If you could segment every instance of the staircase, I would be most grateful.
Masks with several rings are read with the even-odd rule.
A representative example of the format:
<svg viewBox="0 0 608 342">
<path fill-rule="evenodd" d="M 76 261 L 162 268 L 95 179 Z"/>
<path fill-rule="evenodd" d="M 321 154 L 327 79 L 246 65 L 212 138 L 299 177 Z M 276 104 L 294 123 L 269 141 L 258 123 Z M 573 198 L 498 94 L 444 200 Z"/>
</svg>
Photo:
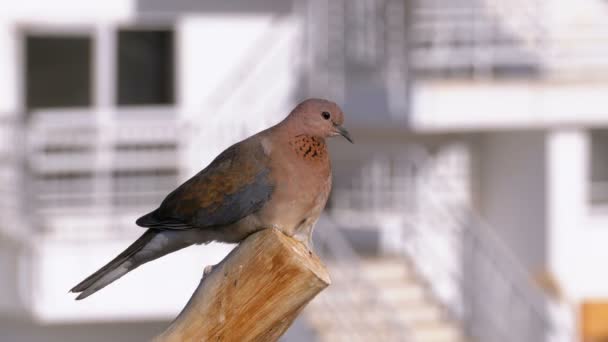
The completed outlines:
<svg viewBox="0 0 608 342">
<path fill-rule="evenodd" d="M 457 323 L 449 317 L 407 260 L 401 257 L 385 256 L 358 256 L 346 239 L 344 234 L 328 217 L 322 217 L 315 232 L 315 249 L 326 263 L 332 277 L 332 285 L 324 291 L 308 305 L 305 311 L 305 318 L 316 333 L 318 341 L 376 341 L 449 342 L 462 342 L 467 340 Z"/>
<path fill-rule="evenodd" d="M 362 261 L 360 270 L 366 278 L 373 279 L 377 287 L 381 289 L 379 295 L 382 300 L 392 305 L 394 318 L 397 323 L 409 329 L 410 340 L 414 342 L 462 342 L 467 340 L 456 323 L 447 318 L 440 305 L 436 302 L 408 264 L 401 259 L 392 257 L 377 257 L 366 259 Z M 388 313 L 368 311 L 361 300 L 346 302 L 342 300 L 340 290 L 331 287 L 319 296 L 327 297 L 310 303 L 307 314 L 310 323 L 319 335 L 319 341 L 348 341 L 353 329 L 363 328 L 370 324 L 374 325 L 373 331 L 362 331 L 366 336 L 377 337 L 386 334 L 386 330 L 382 325 L 382 317 Z M 331 301 L 333 307 L 342 312 L 342 319 L 349 321 L 351 326 L 346 327 L 340 324 L 334 317 L 333 313 L 326 310 L 327 301 Z M 366 293 L 357 293 L 356 297 L 360 299 L 365 298 Z M 360 316 L 360 311 L 367 311 L 366 315 Z M 330 270 L 337 266 L 328 264 Z M 365 318 L 365 322 L 359 321 Z"/>
<path fill-rule="evenodd" d="M 419 145 L 410 149 L 410 160 L 381 159 L 360 176 L 375 184 L 377 192 L 368 191 L 366 196 L 354 196 L 349 202 L 337 195 L 345 189 L 336 188 L 332 203 L 331 218 L 340 224 L 341 231 L 327 218 L 321 220 L 315 232 L 321 245 L 315 248 L 329 267 L 334 283 L 310 304 L 307 317 L 318 333 L 320 341 L 466 341 L 490 342 L 509 341 L 535 342 L 540 341 L 571 342 L 576 340 L 571 309 L 557 303 L 540 290 L 511 251 L 467 204 L 465 186 L 461 184 L 467 173 L 459 169 L 467 163 L 461 147 L 443 148 L 431 154 Z M 362 245 L 353 230 L 365 228 L 374 227 L 377 240 L 365 236 L 366 241 L 382 241 L 385 254 Z M 341 232 L 350 232 L 347 236 L 366 257 L 357 256 Z M 353 188 L 342 194 L 348 197 L 364 189 Z M 389 202 L 400 202 L 398 207 L 387 206 Z M 355 223 L 342 217 L 356 217 Z M 387 181 L 393 185 L 384 187 Z"/>
</svg>

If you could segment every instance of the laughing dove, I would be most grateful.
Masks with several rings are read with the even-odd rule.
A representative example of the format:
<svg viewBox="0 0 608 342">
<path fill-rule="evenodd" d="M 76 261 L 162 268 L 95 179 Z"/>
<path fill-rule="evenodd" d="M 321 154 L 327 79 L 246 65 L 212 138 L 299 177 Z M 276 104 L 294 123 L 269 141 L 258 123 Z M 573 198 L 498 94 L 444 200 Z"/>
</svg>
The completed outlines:
<svg viewBox="0 0 608 342">
<path fill-rule="evenodd" d="M 214 159 L 207 167 L 174 190 L 162 202 L 160 207 L 138 219 L 135 224 L 149 229 L 131 245 L 114 259 L 73 288 L 71 292 L 78 293 L 77 300 L 87 297 L 141 265 L 170 253 L 194 244 L 204 244 L 213 241 L 237 243 L 258 230 L 272 227 L 307 244 L 310 243 L 313 228 L 325 205 L 331 188 L 331 167 L 325 138 L 341 135 L 352 142 L 349 134 L 342 126 L 344 119 L 342 111 L 335 103 L 320 99 L 310 99 L 301 103 L 280 123 L 231 146 Z"/>
</svg>

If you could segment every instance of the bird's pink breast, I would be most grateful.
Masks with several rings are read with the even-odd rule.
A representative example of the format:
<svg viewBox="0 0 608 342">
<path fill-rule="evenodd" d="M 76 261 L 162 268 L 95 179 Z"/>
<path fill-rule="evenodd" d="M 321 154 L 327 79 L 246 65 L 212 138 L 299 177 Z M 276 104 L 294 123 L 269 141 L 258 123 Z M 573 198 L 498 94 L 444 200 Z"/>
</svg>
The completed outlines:
<svg viewBox="0 0 608 342">
<path fill-rule="evenodd" d="M 271 167 L 275 184 L 275 188 L 271 199 L 260 212 L 260 218 L 262 222 L 276 226 L 289 235 L 296 234 L 295 229 L 299 227 L 304 220 L 316 221 L 326 203 L 331 187 L 331 167 L 327 149 L 324 139 L 305 135 L 298 135 L 288 140 L 286 144 L 279 145 L 273 142 L 271 161 Z"/>
</svg>

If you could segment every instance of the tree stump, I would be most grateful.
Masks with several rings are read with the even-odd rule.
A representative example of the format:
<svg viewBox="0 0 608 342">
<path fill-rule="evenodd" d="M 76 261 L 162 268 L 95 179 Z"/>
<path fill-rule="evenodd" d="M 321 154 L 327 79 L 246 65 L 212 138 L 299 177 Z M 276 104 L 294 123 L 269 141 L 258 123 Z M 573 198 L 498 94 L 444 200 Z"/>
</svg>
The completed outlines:
<svg viewBox="0 0 608 342">
<path fill-rule="evenodd" d="M 309 301 L 330 284 L 329 274 L 319 258 L 298 241 L 286 236 L 276 229 L 265 229 L 248 237 L 208 274 L 204 276 L 196 290 L 183 310 L 166 330 L 153 340 L 157 342 L 194 341 L 276 341 L 288 328 Z"/>
</svg>

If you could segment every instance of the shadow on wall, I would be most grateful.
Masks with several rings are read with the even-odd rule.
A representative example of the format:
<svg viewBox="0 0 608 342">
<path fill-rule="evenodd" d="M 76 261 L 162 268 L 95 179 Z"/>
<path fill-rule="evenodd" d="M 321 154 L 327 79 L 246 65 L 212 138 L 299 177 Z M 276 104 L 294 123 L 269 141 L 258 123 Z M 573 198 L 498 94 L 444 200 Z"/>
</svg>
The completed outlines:
<svg viewBox="0 0 608 342">
<path fill-rule="evenodd" d="M 462 234 L 462 281 L 461 285 L 463 302 L 465 308 L 465 328 L 468 335 L 479 341 L 502 340 L 531 341 L 546 341 L 549 333 L 549 322 L 544 320 L 546 312 L 534 310 L 540 307 L 528 302 L 531 299 L 528 292 L 522 292 L 521 284 L 525 284 L 526 279 L 518 278 L 517 272 L 512 269 L 501 251 L 492 249 L 492 244 L 482 243 L 477 236 L 486 236 L 483 240 L 488 241 L 487 235 L 481 230 L 490 228 L 479 226 L 479 221 L 475 218 L 470 216 L 465 224 L 479 231 L 479 235 L 468 233 Z M 507 312 L 510 315 L 495 314 Z"/>
<path fill-rule="evenodd" d="M 40 325 L 36 323 L 16 320 L 12 318 L 0 316 L 0 341 L 23 342 L 103 342 L 108 341 L 119 342 L 148 341 L 168 327 L 170 323 L 169 321 L 134 322 L 109 323 L 67 324 Z M 282 342 L 307 342 L 316 340 L 315 334 L 306 323 L 304 317 L 299 317 L 280 340 Z"/>
<path fill-rule="evenodd" d="M 94 342 L 111 341 L 118 342 L 147 341 L 162 331 L 170 323 L 165 321 L 157 322 L 131 322 L 115 323 L 73 324 L 57 324 L 45 326 L 30 322 L 16 321 L 10 318 L 0 317 L 0 340 L 4 341 L 21 342 L 36 342 L 40 341 L 51 342 L 78 342 L 83 341 Z"/>
</svg>

